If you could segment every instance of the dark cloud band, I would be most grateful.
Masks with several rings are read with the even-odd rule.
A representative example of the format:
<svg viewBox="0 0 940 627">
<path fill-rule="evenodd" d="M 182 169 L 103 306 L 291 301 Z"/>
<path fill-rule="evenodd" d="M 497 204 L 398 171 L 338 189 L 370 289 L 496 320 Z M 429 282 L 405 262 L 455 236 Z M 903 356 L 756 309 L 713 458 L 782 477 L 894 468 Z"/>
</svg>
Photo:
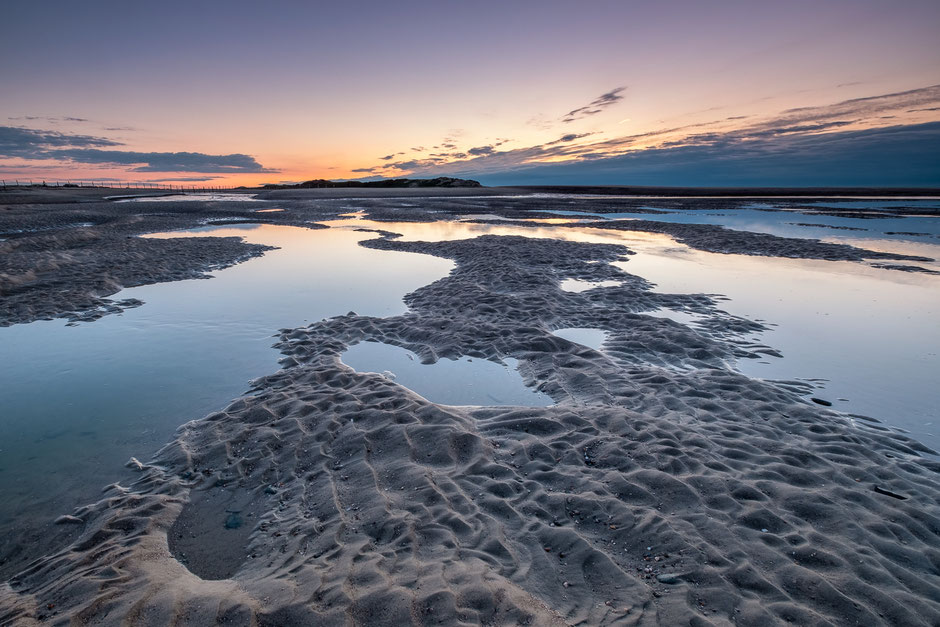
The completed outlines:
<svg viewBox="0 0 940 627">
<path fill-rule="evenodd" d="M 28 160 L 51 160 L 85 164 L 105 164 L 121 166 L 132 166 L 132 172 L 184 172 L 214 174 L 247 173 L 270 173 L 279 171 L 264 167 L 251 156 L 244 154 L 213 155 L 194 152 L 142 152 L 104 149 L 123 144 L 106 138 L 16 127 L 0 126 L 0 157 L 18 158 Z"/>
</svg>

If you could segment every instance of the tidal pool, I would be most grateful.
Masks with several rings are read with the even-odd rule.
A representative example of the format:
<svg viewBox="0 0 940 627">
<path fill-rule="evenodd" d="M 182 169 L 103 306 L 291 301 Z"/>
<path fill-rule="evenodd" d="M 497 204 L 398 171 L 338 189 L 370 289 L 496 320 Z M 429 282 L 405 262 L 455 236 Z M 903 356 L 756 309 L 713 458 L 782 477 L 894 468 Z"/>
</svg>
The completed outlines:
<svg viewBox="0 0 940 627">
<path fill-rule="evenodd" d="M 719 296 L 719 306 L 730 313 L 764 322 L 770 329 L 752 338 L 781 352 L 784 358 L 739 359 L 736 367 L 747 375 L 770 380 L 802 379 L 818 387 L 812 395 L 833 401 L 833 409 L 875 417 L 890 426 L 902 429 L 929 446 L 940 450 L 940 429 L 936 408 L 940 406 L 940 386 L 934 384 L 940 365 L 940 276 L 870 267 L 862 263 L 719 254 L 693 250 L 663 234 L 595 229 L 570 224 L 540 227 L 527 227 L 449 222 L 421 223 L 393 223 L 358 220 L 346 223 L 402 233 L 404 239 L 434 241 L 466 238 L 486 234 L 555 238 L 575 241 L 626 245 L 636 253 L 613 265 L 654 282 L 657 291 L 669 293 L 705 293 Z M 855 246 L 940 258 L 940 244 L 851 233 L 844 241 Z M 646 314 L 666 317 L 694 328 L 698 315 L 660 309 Z M 601 287 L 577 279 L 563 284 L 577 289 Z M 758 212 L 770 216 L 780 213 L 806 218 L 796 212 Z M 923 267 L 940 268 L 940 263 L 917 263 Z"/>
<path fill-rule="evenodd" d="M 47 518 L 70 512 L 77 505 L 99 499 L 103 486 L 128 476 L 122 465 L 131 456 L 147 459 L 168 440 L 177 426 L 220 408 L 247 390 L 249 380 L 276 371 L 279 353 L 272 348 L 277 330 L 353 311 L 364 315 L 387 316 L 405 312 L 402 295 L 446 275 L 454 265 L 448 260 L 418 254 L 370 250 L 357 245 L 374 234 L 342 229 L 311 230 L 295 227 L 254 224 L 205 228 L 153 237 L 180 237 L 201 235 L 240 236 L 247 241 L 280 247 L 245 263 L 213 273 L 215 278 L 157 284 L 122 290 L 114 298 L 139 298 L 145 305 L 70 328 L 64 320 L 34 322 L 0 329 L 0 456 L 0 535 L 6 523 L 26 517 Z"/>
<path fill-rule="evenodd" d="M 564 279 L 560 284 L 561 290 L 577 293 L 600 287 L 613 287 L 621 284 L 621 282 L 613 280 L 593 282 L 576 279 Z"/>
<path fill-rule="evenodd" d="M 779 350 L 784 358 L 742 359 L 736 366 L 747 375 L 772 380 L 813 379 L 820 389 L 812 395 L 832 401 L 834 409 L 871 416 L 906 430 L 930 447 L 940 447 L 936 408 L 940 405 L 940 388 L 935 383 L 940 364 L 940 277 L 873 268 L 858 263 L 723 255 L 669 248 L 658 251 L 650 249 L 616 265 L 657 283 L 657 291 L 672 293 L 716 293 L 725 296 L 719 306 L 730 313 L 765 322 L 772 328 L 753 339 Z M 652 312 L 694 327 L 695 319 L 674 311 Z"/>
<path fill-rule="evenodd" d="M 178 194 L 153 194 L 125 197 L 112 197 L 117 202 L 165 202 L 198 201 L 253 202 L 258 201 L 255 194 L 233 193 L 180 193 Z"/>
<path fill-rule="evenodd" d="M 765 258 L 696 252 L 664 235 L 591 229 L 572 224 L 520 227 L 453 222 L 413 223 L 369 222 L 358 217 L 326 223 L 334 228 L 320 230 L 253 224 L 208 227 L 153 237 L 234 236 L 280 248 L 215 274 L 215 278 L 158 284 L 123 290 L 114 299 L 139 298 L 144 306 L 71 328 L 61 319 L 0 328 L 0 487 L 0 534 L 24 521 L 47 521 L 99 496 L 103 485 L 129 477 L 122 464 L 132 455 L 146 460 L 180 424 L 218 409 L 247 390 L 248 380 L 276 371 L 279 353 L 271 347 L 277 330 L 353 311 L 361 315 L 390 316 L 406 311 L 401 296 L 448 274 L 452 261 L 419 254 L 373 250 L 357 245 L 376 234 L 353 231 L 362 226 L 402 233 L 403 239 L 436 241 L 474 237 L 486 233 L 623 244 L 638 253 L 615 265 L 654 282 L 662 292 L 723 294 L 729 298 L 719 305 L 734 314 L 767 321 L 775 326 L 755 339 L 783 352 L 784 359 L 741 360 L 737 367 L 749 375 L 771 379 L 823 379 L 814 395 L 831 400 L 835 409 L 870 415 L 908 431 L 929 446 L 940 447 L 936 418 L 940 397 L 935 374 L 940 371 L 940 277 L 874 268 L 858 263 Z M 524 385 L 514 367 L 474 359 L 425 365 L 409 359 L 404 349 L 361 344 L 345 352 L 343 361 L 358 370 L 392 371 L 397 381 L 436 402 L 451 404 L 550 404 Z M 852 244 L 890 250 L 911 247 L 928 256 L 940 257 L 940 245 L 852 231 Z M 603 329 L 555 330 L 557 335 L 597 349 L 603 341 Z M 467 389 L 473 394 L 446 396 L 454 380 L 478 380 Z M 648 314 L 669 316 L 693 327 L 695 320 L 663 311 Z M 422 388 L 430 377 L 437 377 L 436 388 Z"/>
<path fill-rule="evenodd" d="M 596 350 L 600 350 L 608 335 L 604 330 L 595 328 L 583 327 L 570 327 L 553 330 L 552 333 L 557 336 L 570 341 Z"/>
<path fill-rule="evenodd" d="M 774 207 L 768 204 L 755 207 L 720 210 L 709 209 L 669 210 L 657 209 L 666 212 L 654 214 L 635 212 L 609 213 L 584 213 L 575 211 L 551 210 L 546 212 L 569 216 L 583 216 L 583 220 L 650 220 L 663 222 L 687 224 L 706 224 L 722 226 L 730 229 L 764 233 L 785 237 L 837 240 L 845 238 L 869 238 L 934 243 L 940 238 L 940 219 L 936 216 L 897 216 L 886 213 L 884 217 L 868 218 L 802 213 L 795 210 Z M 881 206 L 870 202 L 864 208 L 871 209 Z M 940 207 L 936 200 L 924 208 Z M 825 210 L 827 206 L 816 204 L 818 210 Z"/>
<path fill-rule="evenodd" d="M 483 359 L 463 357 L 457 360 L 441 359 L 432 364 L 422 364 L 417 356 L 404 348 L 387 344 L 367 341 L 352 346 L 342 354 L 341 361 L 359 372 L 375 372 L 380 373 L 415 392 L 434 403 L 459 406 L 521 405 L 526 406 L 548 406 L 553 402 L 550 397 L 525 386 L 521 375 L 517 372 L 518 362 L 512 358 L 504 358 L 502 364 Z"/>
</svg>

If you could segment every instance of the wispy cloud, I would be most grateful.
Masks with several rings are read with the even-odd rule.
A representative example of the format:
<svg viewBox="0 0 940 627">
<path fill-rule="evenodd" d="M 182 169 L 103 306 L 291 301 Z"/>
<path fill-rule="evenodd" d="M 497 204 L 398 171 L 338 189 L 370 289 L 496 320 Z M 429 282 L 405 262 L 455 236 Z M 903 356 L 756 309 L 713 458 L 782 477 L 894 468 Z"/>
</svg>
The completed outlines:
<svg viewBox="0 0 940 627">
<path fill-rule="evenodd" d="M 221 174 L 232 173 L 270 173 L 278 171 L 265 168 L 252 157 L 244 154 L 215 155 L 193 152 L 142 152 L 104 149 L 124 145 L 108 138 L 87 135 L 71 134 L 54 131 L 5 126 L 0 126 L 0 157 L 30 160 L 52 160 L 67 163 L 125 166 L 136 172 L 188 172 Z"/>
<path fill-rule="evenodd" d="M 86 149 L 65 149 L 48 152 L 48 158 L 67 159 L 77 163 L 134 166 L 130 171 L 139 172 L 191 172 L 224 174 L 229 173 L 273 173 L 279 170 L 265 168 L 249 155 L 242 154 L 214 155 L 190 152 L 144 152 Z"/>
<path fill-rule="evenodd" d="M 618 87 L 596 98 L 587 105 L 572 110 L 563 116 L 562 121 L 568 123 L 590 116 L 600 113 L 606 108 L 616 103 L 625 97 L 621 94 L 627 87 Z"/>
<path fill-rule="evenodd" d="M 388 163 L 399 174 L 407 172 L 420 175 L 481 175 L 486 173 L 511 171 L 534 166 L 539 163 L 587 161 L 591 162 L 649 150 L 709 147 L 728 150 L 734 147 L 750 150 L 772 151 L 775 146 L 782 148 L 792 145 L 797 138 L 899 124 L 900 119 L 888 114 L 910 113 L 912 107 L 921 112 L 920 122 L 927 121 L 922 116 L 940 108 L 928 106 L 940 103 L 940 86 L 930 86 L 920 89 L 842 101 L 830 105 L 786 110 L 775 116 L 759 119 L 743 116 L 732 116 L 714 120 L 613 137 L 599 141 L 575 142 L 589 134 L 570 133 L 542 144 L 510 150 L 480 152 L 465 159 L 454 158 L 448 161 L 445 154 L 436 159 L 412 160 Z"/>
<path fill-rule="evenodd" d="M 195 182 L 205 182 L 217 179 L 219 177 L 213 176 L 192 176 L 188 177 L 178 177 L 156 178 L 147 178 L 145 182 L 156 183 Z"/>
<path fill-rule="evenodd" d="M 69 116 L 18 116 L 16 117 L 9 117 L 6 119 L 13 121 L 39 121 L 55 123 L 67 122 L 76 123 L 83 123 L 90 122 L 88 118 L 84 118 Z"/>
<path fill-rule="evenodd" d="M 68 134 L 56 131 L 31 129 L 6 126 L 0 126 L 0 156 L 7 157 L 17 157 L 29 159 L 42 158 L 47 157 L 36 156 L 46 153 L 50 148 L 73 147 L 107 147 L 120 145 L 120 143 L 106 138 L 87 135 Z"/>
<path fill-rule="evenodd" d="M 848 116 L 871 116 L 881 112 L 906 108 L 931 105 L 940 101 L 940 84 L 922 88 L 893 93 L 847 100 L 830 105 L 794 108 L 784 111 L 778 119 L 787 122 L 797 122 L 830 119 L 837 116 L 843 117 Z"/>
<path fill-rule="evenodd" d="M 940 141 L 940 122 L 929 123 L 812 134 L 799 134 L 744 142 L 716 139 L 709 143 L 670 146 L 560 163 L 534 163 L 515 169 L 484 174 L 471 171 L 456 173 L 476 178 L 487 184 L 531 184 L 707 186 L 925 186 L 940 187 L 940 164 L 936 159 L 936 147 Z"/>
<path fill-rule="evenodd" d="M 557 145 L 558 144 L 571 142 L 580 139 L 593 135 L 598 134 L 595 132 L 587 132 L 578 134 L 572 133 L 564 135 L 558 139 L 546 143 L 545 146 Z"/>
<path fill-rule="evenodd" d="M 474 147 L 467 150 L 467 154 L 475 156 L 488 155 L 495 153 L 495 146 L 491 145 L 486 145 L 484 146 Z"/>
</svg>

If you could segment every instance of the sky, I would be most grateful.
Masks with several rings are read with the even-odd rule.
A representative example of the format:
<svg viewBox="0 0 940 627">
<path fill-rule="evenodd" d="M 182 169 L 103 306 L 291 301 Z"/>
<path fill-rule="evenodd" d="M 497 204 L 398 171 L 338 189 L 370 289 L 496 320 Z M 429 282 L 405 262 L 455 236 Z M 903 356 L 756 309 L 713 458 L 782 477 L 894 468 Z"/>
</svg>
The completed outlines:
<svg viewBox="0 0 940 627">
<path fill-rule="evenodd" d="M 164 182 L 187 185 L 250 185 L 315 179 L 458 176 L 496 185 L 532 184 L 862 186 L 940 186 L 940 4 L 937 0 L 633 1 L 366 2 L 177 2 L 145 3 L 6 0 L 0 48 L 0 179 Z"/>
</svg>

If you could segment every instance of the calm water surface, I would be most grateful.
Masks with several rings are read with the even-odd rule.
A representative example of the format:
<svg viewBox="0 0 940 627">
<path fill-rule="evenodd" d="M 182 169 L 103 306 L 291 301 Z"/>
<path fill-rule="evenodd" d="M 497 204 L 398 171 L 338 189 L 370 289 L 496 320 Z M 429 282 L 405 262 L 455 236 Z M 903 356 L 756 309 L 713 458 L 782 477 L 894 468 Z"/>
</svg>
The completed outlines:
<svg viewBox="0 0 940 627">
<path fill-rule="evenodd" d="M 64 321 L 46 321 L 0 329 L 0 487 L 0 529 L 29 518 L 48 519 L 98 497 L 102 486 L 129 476 L 122 464 L 132 455 L 146 460 L 181 424 L 222 407 L 247 389 L 248 380 L 277 370 L 278 353 L 271 348 L 276 330 L 350 312 L 386 317 L 406 311 L 401 296 L 446 275 L 454 265 L 450 261 L 423 255 L 365 249 L 357 244 L 375 234 L 354 232 L 353 227 L 376 227 L 401 233 L 409 240 L 459 239 L 488 233 L 624 244 L 638 253 L 617 265 L 654 282 L 662 292 L 719 293 L 731 298 L 720 305 L 731 313 L 768 321 L 776 326 L 756 339 L 782 351 L 784 358 L 741 362 L 738 367 L 752 376 L 774 379 L 822 379 L 816 395 L 834 401 L 834 408 L 871 415 L 907 430 L 930 446 L 940 447 L 936 418 L 940 397 L 935 374 L 940 371 L 940 277 L 872 268 L 862 264 L 722 255 L 694 251 L 663 235 L 587 229 L 570 224 L 528 228 L 460 223 L 376 223 L 353 218 L 335 222 L 329 231 L 254 224 L 197 229 L 187 235 L 239 235 L 252 242 L 276 245 L 281 249 L 217 273 L 212 280 L 182 281 L 123 290 L 116 298 L 140 298 L 146 305 L 91 323 L 67 328 Z M 548 405 L 551 401 L 522 386 L 514 367 L 478 360 L 421 365 L 400 348 L 365 343 L 348 350 L 342 360 L 359 370 L 394 372 L 397 381 L 440 403 Z M 940 258 L 940 245 L 921 237 L 893 237 L 872 229 L 835 238 L 871 248 L 914 250 Z M 468 368 L 480 378 L 476 396 L 446 398 L 447 382 L 471 376 L 446 370 Z M 556 330 L 558 335 L 602 350 L 603 334 L 599 329 Z M 437 391 L 420 387 L 428 377 L 438 377 Z M 809 221 L 807 216 L 787 212 L 788 221 Z M 782 213 L 755 211 L 754 219 Z M 603 287 L 566 284 L 568 288 Z M 923 229 L 935 233 L 936 222 Z M 694 317 L 680 321 L 695 326 Z"/>
<path fill-rule="evenodd" d="M 517 372 L 518 362 L 511 358 L 503 358 L 503 365 L 487 360 L 462 357 L 456 360 L 441 359 L 433 364 L 422 364 L 415 354 L 403 348 L 376 342 L 362 342 L 351 347 L 341 355 L 341 361 L 360 372 L 379 372 L 435 403 L 458 406 L 472 405 L 477 406 L 503 405 L 546 406 L 553 402 L 550 397 L 525 386 L 521 375 Z"/>
<path fill-rule="evenodd" d="M 447 260 L 416 254 L 369 250 L 357 242 L 375 235 L 343 229 L 317 230 L 278 226 L 240 225 L 198 229 L 190 235 L 242 236 L 248 241 L 281 247 L 245 263 L 216 273 L 213 279 L 172 282 L 123 290 L 115 298 L 140 298 L 146 305 L 87 324 L 66 328 L 64 320 L 39 322 L 0 329 L 0 454 L 0 529 L 15 516 L 67 513 L 77 504 L 98 498 L 102 486 L 124 477 L 123 464 L 131 455 L 145 459 L 170 438 L 177 426 L 217 409 L 246 391 L 250 379 L 276 371 L 279 353 L 271 348 L 276 330 L 354 311 L 363 315 L 388 316 L 405 312 L 402 295 L 446 275 L 454 265 Z"/>
</svg>

